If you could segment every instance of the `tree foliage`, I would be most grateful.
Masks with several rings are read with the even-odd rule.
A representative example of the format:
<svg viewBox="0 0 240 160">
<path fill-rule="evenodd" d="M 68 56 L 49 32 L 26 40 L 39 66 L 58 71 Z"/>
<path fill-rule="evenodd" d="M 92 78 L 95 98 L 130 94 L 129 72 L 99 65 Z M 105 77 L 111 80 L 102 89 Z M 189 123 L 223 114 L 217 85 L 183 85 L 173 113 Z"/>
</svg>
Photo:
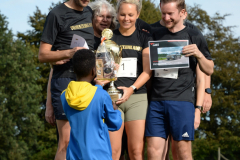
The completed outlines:
<svg viewBox="0 0 240 160">
<path fill-rule="evenodd" d="M 31 50 L 28 44 L 24 44 L 21 40 L 14 40 L 12 32 L 8 28 L 8 23 L 4 15 L 0 14 L 0 86 L 0 137 L 1 141 L 0 146 L 0 154 L 2 160 L 28 159 L 34 152 L 38 145 L 37 142 L 37 133 L 42 131 L 42 124 L 37 115 L 40 112 L 41 86 L 36 83 L 36 82 L 40 75 L 33 60 L 34 54 Z"/>
<path fill-rule="evenodd" d="M 194 150 L 195 159 L 217 159 L 217 150 L 220 146 L 223 155 L 229 159 L 234 160 L 240 159 L 240 156 L 238 152 L 240 148 L 240 78 L 240 39 L 233 35 L 233 31 L 234 27 L 228 26 L 224 26 L 223 23 L 229 14 L 221 15 L 218 13 L 211 17 L 197 5 L 188 8 L 189 15 L 188 19 L 196 25 L 203 31 L 209 46 L 215 65 L 215 71 L 212 77 L 212 86 L 213 92 L 212 96 L 213 100 L 213 106 L 207 115 L 203 115 L 201 124 L 196 136 L 197 138 L 201 137 L 194 143 Z"/>
</svg>

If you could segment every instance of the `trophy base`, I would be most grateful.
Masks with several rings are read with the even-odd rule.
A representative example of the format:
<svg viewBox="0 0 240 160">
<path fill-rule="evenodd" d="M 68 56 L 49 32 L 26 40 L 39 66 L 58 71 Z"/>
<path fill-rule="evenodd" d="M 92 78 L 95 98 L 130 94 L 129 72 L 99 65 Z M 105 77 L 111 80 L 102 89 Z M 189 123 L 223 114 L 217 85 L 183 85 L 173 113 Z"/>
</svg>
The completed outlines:
<svg viewBox="0 0 240 160">
<path fill-rule="evenodd" d="M 110 96 L 112 101 L 115 102 L 122 97 L 122 94 L 121 93 L 115 94 L 111 94 L 109 93 Z"/>
</svg>

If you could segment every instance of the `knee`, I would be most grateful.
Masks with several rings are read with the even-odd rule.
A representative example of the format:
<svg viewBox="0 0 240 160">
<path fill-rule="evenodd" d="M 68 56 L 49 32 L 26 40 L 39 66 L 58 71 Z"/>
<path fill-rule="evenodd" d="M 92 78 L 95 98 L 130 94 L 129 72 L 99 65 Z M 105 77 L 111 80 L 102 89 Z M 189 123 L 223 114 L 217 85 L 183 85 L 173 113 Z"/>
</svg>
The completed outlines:
<svg viewBox="0 0 240 160">
<path fill-rule="evenodd" d="M 192 157 L 191 152 L 190 152 L 187 150 L 181 150 L 177 152 L 179 159 L 188 160 L 192 160 Z"/>
<path fill-rule="evenodd" d="M 112 159 L 115 160 L 119 160 L 121 152 L 121 148 L 112 148 Z"/>
<path fill-rule="evenodd" d="M 161 149 L 151 146 L 149 146 L 148 145 L 147 150 L 148 159 L 155 157 L 160 157 L 162 153 L 161 150 Z"/>
<path fill-rule="evenodd" d="M 68 145 L 69 143 L 69 139 L 61 139 L 63 140 L 59 140 L 58 147 L 59 149 L 63 150 L 67 150 Z"/>
</svg>

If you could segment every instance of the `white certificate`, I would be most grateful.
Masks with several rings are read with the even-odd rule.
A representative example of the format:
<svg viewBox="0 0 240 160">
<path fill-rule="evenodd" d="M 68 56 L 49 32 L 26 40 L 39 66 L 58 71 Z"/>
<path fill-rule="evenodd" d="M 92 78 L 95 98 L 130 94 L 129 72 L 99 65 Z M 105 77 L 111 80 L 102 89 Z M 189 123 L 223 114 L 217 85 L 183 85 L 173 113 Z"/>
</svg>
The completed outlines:
<svg viewBox="0 0 240 160">
<path fill-rule="evenodd" d="M 84 47 L 88 49 L 89 49 L 89 48 L 84 38 L 78 35 L 74 34 L 71 42 L 70 48 L 79 47 Z"/>
<path fill-rule="evenodd" d="M 174 68 L 172 69 L 160 69 L 154 70 L 154 77 L 159 77 L 166 78 L 177 79 L 178 77 L 178 68 Z"/>
<path fill-rule="evenodd" d="M 119 68 L 118 72 L 117 77 L 137 77 L 137 58 L 122 58 Z"/>
</svg>

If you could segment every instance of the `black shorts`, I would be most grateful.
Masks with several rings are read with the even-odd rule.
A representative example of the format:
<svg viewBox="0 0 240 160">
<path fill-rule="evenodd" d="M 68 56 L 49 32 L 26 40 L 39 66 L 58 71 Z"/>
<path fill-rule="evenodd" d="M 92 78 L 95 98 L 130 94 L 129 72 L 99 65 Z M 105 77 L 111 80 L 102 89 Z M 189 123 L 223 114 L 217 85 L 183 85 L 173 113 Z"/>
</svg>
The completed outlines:
<svg viewBox="0 0 240 160">
<path fill-rule="evenodd" d="M 75 79 L 71 78 L 58 78 L 56 79 L 52 79 L 51 82 L 51 94 L 52 104 L 54 109 L 54 113 L 56 120 L 67 120 L 67 118 L 63 109 L 61 100 L 60 98 L 62 91 L 66 89 L 70 81 L 75 81 Z"/>
</svg>

